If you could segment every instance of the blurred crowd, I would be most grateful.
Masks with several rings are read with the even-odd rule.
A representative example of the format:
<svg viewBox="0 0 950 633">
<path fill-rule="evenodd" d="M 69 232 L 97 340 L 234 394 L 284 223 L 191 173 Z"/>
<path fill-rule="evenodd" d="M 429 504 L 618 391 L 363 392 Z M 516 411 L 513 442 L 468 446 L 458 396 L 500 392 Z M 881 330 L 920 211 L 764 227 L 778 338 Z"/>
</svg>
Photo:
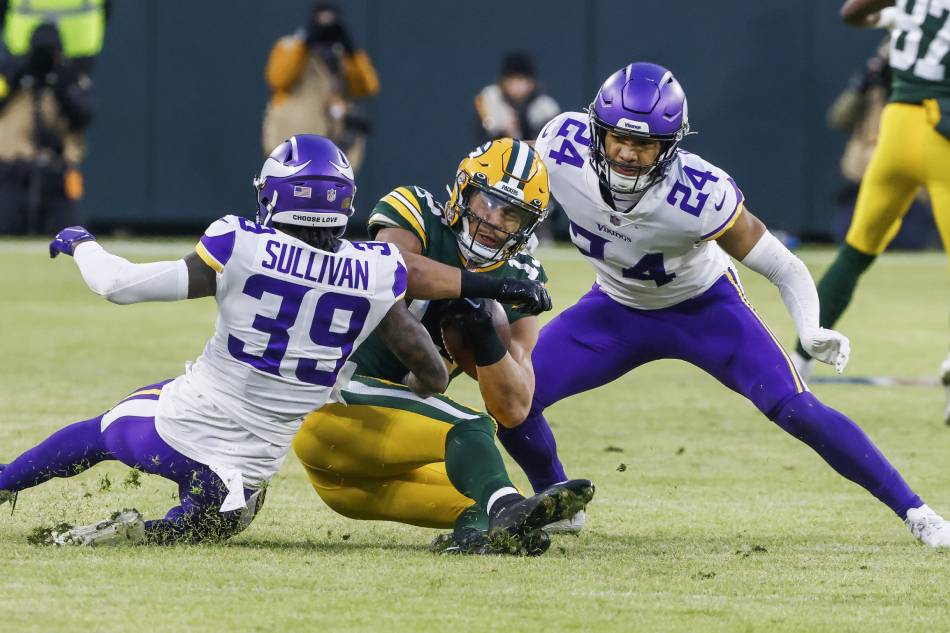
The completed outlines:
<svg viewBox="0 0 950 633">
<path fill-rule="evenodd" d="M 86 135 L 95 117 L 93 69 L 102 49 L 111 8 L 110 0 L 0 0 L 0 197 L 0 235 L 47 234 L 63 226 L 78 223 L 78 202 L 85 192 L 81 165 L 86 154 Z M 370 55 L 356 42 L 339 5 L 323 2 L 313 5 L 295 30 L 274 42 L 263 72 L 270 94 L 262 119 L 261 146 L 264 154 L 295 133 L 312 133 L 326 136 L 345 151 L 357 171 L 363 165 L 372 124 L 366 104 L 380 92 L 380 82 Z M 890 79 L 887 58 L 888 41 L 884 41 L 829 108 L 829 126 L 849 135 L 840 164 L 843 182 L 834 203 L 831 225 L 835 240 L 842 239 L 850 220 L 858 188 L 877 140 L 881 109 L 887 104 Z M 545 123 L 561 112 L 558 102 L 547 93 L 531 53 L 517 49 L 503 54 L 495 81 L 479 89 L 474 97 L 474 141 L 480 144 L 503 136 L 533 141 Z M 920 194 L 908 214 L 895 245 L 912 249 L 933 245 L 936 236 L 926 194 Z M 567 239 L 567 224 L 554 201 L 549 219 L 539 235 Z"/>
</svg>

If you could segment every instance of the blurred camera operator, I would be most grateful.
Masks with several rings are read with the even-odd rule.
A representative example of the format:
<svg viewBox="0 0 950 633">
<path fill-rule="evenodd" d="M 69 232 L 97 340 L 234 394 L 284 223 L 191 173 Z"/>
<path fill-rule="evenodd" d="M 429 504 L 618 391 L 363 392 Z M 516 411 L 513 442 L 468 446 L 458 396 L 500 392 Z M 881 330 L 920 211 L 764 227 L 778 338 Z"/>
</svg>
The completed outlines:
<svg viewBox="0 0 950 633">
<path fill-rule="evenodd" d="M 356 100 L 375 95 L 379 90 L 378 76 L 367 53 L 356 48 L 336 6 L 329 3 L 320 3 L 313 6 L 306 26 L 295 33 L 281 38 L 273 47 L 265 71 L 265 78 L 274 93 L 264 115 L 262 135 L 264 153 L 294 135 L 302 133 L 318 134 L 328 137 L 345 152 L 354 168 L 358 170 L 363 158 L 366 138 L 370 130 L 369 120 L 360 112 Z"/>
<path fill-rule="evenodd" d="M 477 115 L 477 139 L 481 143 L 503 137 L 529 140 L 534 140 L 545 124 L 561 112 L 556 100 L 542 91 L 536 72 L 534 62 L 529 54 L 523 51 L 515 51 L 506 54 L 502 61 L 498 80 L 482 89 L 475 97 L 475 107 Z"/>
<path fill-rule="evenodd" d="M 5 58 L 0 66 L 0 165 L 0 234 L 19 235 L 51 232 L 62 226 L 76 224 L 76 202 L 82 194 L 82 178 L 77 168 L 85 153 L 84 131 L 92 119 L 91 80 L 64 56 L 59 30 L 54 24 L 45 23 L 36 27 L 31 36 L 28 51 L 24 56 Z"/>
</svg>

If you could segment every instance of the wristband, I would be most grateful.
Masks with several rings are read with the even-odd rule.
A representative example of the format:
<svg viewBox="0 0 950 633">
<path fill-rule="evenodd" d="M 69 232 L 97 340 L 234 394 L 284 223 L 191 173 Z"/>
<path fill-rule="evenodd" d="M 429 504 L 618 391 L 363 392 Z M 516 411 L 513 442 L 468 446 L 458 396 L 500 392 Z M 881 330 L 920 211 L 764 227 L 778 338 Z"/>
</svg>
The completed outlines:
<svg viewBox="0 0 950 633">
<path fill-rule="evenodd" d="M 466 270 L 461 270 L 460 293 L 460 297 L 467 298 L 491 298 L 496 296 L 503 280 L 499 278 L 473 272 Z"/>
<path fill-rule="evenodd" d="M 492 365 L 500 361 L 508 352 L 493 326 L 490 333 L 486 333 L 479 338 L 478 343 L 474 349 L 474 358 L 476 366 L 487 366 Z"/>
</svg>

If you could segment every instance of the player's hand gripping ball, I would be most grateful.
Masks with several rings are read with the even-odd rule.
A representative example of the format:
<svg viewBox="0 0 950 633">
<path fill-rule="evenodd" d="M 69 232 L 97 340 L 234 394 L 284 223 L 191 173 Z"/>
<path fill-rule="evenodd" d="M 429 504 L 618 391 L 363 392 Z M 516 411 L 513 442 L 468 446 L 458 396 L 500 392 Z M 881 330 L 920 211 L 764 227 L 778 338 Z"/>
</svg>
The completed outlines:
<svg viewBox="0 0 950 633">
<path fill-rule="evenodd" d="M 458 367 L 471 377 L 477 378 L 475 358 L 475 347 L 483 343 L 486 337 L 497 336 L 506 349 L 510 347 L 511 331 L 507 316 L 501 304 L 491 299 L 458 299 L 449 302 L 444 310 L 441 322 L 442 339 L 446 350 Z"/>
</svg>

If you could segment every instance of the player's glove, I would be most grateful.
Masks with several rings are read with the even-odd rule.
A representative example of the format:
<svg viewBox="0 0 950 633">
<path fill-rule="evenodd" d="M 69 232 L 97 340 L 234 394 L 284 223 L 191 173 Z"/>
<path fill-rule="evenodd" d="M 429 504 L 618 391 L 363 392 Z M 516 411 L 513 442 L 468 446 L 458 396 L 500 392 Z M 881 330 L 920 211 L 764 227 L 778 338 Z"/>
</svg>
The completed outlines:
<svg viewBox="0 0 950 633">
<path fill-rule="evenodd" d="M 51 259 L 62 253 L 72 256 L 77 245 L 87 241 L 96 241 L 96 238 L 87 230 L 81 226 L 73 226 L 61 230 L 49 244 L 49 252 Z"/>
<path fill-rule="evenodd" d="M 502 303 L 508 304 L 527 314 L 536 315 L 552 309 L 552 301 L 546 289 L 540 282 L 529 280 L 493 277 L 486 275 L 463 270 L 461 280 L 461 297 L 466 298 L 473 298 L 482 297 L 494 299 Z"/>
<path fill-rule="evenodd" d="M 487 300 L 480 298 L 464 298 L 450 301 L 444 309 L 441 320 L 441 325 L 444 329 L 450 321 L 460 329 L 464 338 L 472 345 L 476 366 L 482 366 L 492 365 L 502 359 L 507 353 L 507 349 L 495 330 L 492 315 L 491 305 Z"/>
<path fill-rule="evenodd" d="M 843 372 L 849 360 L 850 352 L 849 338 L 834 330 L 819 327 L 803 331 L 800 336 L 801 343 L 806 352 L 812 357 L 823 363 L 834 365 L 837 374 Z"/>
</svg>

